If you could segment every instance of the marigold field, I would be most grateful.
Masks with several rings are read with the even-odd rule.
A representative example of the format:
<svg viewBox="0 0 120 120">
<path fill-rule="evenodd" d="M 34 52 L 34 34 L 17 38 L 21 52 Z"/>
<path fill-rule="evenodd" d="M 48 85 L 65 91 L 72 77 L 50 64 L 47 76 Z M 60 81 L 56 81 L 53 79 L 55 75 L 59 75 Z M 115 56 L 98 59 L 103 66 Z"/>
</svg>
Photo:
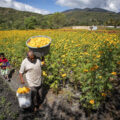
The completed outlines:
<svg viewBox="0 0 120 120">
<path fill-rule="evenodd" d="M 46 65 L 43 69 L 43 75 L 45 79 L 45 83 L 50 85 L 53 90 L 57 92 L 60 88 L 64 88 L 67 83 L 71 87 L 73 87 L 76 91 L 80 92 L 80 100 L 81 104 L 85 107 L 94 109 L 98 108 L 107 95 L 109 95 L 113 87 L 112 83 L 119 73 L 120 61 L 120 31 L 97 31 L 75 30 L 21 30 L 12 30 L 10 31 L 0 31 L 0 52 L 5 52 L 6 56 L 10 61 L 11 65 L 17 69 L 19 69 L 20 65 L 22 61 L 25 58 L 27 49 L 26 44 L 26 40 L 32 36 L 40 35 L 44 35 L 48 36 L 52 38 L 52 42 L 50 52 L 50 54 L 45 57 L 46 61 Z"/>
</svg>

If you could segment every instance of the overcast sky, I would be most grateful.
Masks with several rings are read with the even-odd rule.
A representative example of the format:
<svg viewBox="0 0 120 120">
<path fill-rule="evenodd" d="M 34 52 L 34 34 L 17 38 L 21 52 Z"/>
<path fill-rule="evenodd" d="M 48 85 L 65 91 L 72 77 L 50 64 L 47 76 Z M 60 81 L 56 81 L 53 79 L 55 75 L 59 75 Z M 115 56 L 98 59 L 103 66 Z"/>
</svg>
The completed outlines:
<svg viewBox="0 0 120 120">
<path fill-rule="evenodd" d="M 0 0 L 0 7 L 14 8 L 15 9 L 23 11 L 27 11 L 43 14 L 47 14 L 55 12 L 60 12 L 68 9 L 75 8 L 93 8 L 98 7 L 96 8 L 101 8 L 116 12 L 120 12 L 120 0 Z"/>
</svg>

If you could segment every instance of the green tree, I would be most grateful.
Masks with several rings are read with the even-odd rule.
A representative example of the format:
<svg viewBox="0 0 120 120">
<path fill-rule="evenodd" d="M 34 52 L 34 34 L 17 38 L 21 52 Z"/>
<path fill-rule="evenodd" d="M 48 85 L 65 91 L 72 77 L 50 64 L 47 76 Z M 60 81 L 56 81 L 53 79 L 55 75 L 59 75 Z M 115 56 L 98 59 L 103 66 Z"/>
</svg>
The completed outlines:
<svg viewBox="0 0 120 120">
<path fill-rule="evenodd" d="M 43 20 L 42 18 L 41 20 L 41 24 L 40 25 L 42 29 L 44 29 L 51 28 L 52 24 L 50 18 L 51 20 L 51 16 L 44 16 Z"/>
<path fill-rule="evenodd" d="M 120 21 L 119 20 L 115 20 L 114 19 L 113 24 L 115 28 L 120 25 Z"/>
<path fill-rule="evenodd" d="M 36 24 L 37 24 L 36 18 L 33 16 L 25 18 L 24 22 L 26 29 L 34 29 Z"/>
<path fill-rule="evenodd" d="M 59 28 L 63 27 L 66 23 L 66 16 L 62 13 L 57 12 L 55 13 L 49 17 L 50 25 L 51 28 Z"/>
<path fill-rule="evenodd" d="M 79 21 L 78 23 L 78 20 L 73 17 L 74 18 L 70 18 L 72 19 L 67 20 L 67 25 L 69 26 L 78 25 Z"/>
</svg>

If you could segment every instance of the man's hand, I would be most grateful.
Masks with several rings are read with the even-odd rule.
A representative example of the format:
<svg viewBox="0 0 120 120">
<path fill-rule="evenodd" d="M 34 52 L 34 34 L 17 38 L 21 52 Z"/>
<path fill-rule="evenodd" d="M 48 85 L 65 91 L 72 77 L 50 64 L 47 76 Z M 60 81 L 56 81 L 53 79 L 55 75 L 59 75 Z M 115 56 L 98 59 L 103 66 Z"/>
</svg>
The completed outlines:
<svg viewBox="0 0 120 120">
<path fill-rule="evenodd" d="M 23 74 L 21 73 L 18 75 L 20 76 L 21 84 L 25 84 L 23 77 Z"/>
<path fill-rule="evenodd" d="M 25 82 L 23 81 L 21 81 L 21 84 L 25 84 Z"/>
</svg>

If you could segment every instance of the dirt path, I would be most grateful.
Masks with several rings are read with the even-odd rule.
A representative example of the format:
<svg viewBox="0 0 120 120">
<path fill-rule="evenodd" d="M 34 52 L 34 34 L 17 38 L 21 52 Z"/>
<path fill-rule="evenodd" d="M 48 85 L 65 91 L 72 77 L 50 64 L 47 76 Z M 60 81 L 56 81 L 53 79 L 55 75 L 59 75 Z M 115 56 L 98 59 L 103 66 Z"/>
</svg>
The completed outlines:
<svg viewBox="0 0 120 120">
<path fill-rule="evenodd" d="M 19 109 L 18 105 L 17 100 L 14 93 L 12 92 L 11 91 L 7 84 L 0 78 L 0 120 L 16 120 L 17 117 L 18 119 L 19 112 L 18 114 Z"/>
</svg>

